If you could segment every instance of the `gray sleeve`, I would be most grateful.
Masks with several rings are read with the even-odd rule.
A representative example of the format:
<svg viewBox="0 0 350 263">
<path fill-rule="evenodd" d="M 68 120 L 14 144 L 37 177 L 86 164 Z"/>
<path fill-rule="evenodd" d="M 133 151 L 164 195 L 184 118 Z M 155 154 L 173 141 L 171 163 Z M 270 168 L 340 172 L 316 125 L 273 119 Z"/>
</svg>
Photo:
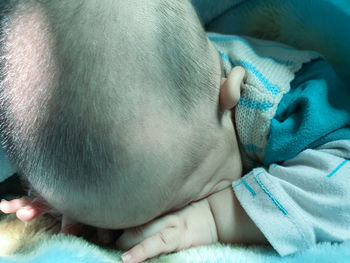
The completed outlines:
<svg viewBox="0 0 350 263">
<path fill-rule="evenodd" d="M 262 168 L 255 169 L 240 179 L 232 184 L 235 193 L 240 203 L 247 213 L 277 252 L 283 256 L 311 247 L 318 242 L 327 241 L 343 241 L 350 238 L 350 161 L 350 141 L 345 140 L 328 143 L 316 149 L 309 149 L 302 152 L 294 158 L 285 162 L 281 165 L 272 164 L 268 169 Z"/>
</svg>

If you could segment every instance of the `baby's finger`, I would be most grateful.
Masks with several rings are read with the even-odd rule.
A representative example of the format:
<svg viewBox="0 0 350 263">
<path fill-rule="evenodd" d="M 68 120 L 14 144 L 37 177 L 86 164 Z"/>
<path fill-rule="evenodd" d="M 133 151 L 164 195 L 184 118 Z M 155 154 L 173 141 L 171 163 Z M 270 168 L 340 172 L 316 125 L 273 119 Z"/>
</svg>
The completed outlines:
<svg viewBox="0 0 350 263">
<path fill-rule="evenodd" d="M 180 245 L 181 240 L 179 235 L 179 231 L 175 228 L 168 228 L 163 231 L 156 234 L 148 238 L 139 244 L 134 247 L 130 250 L 122 255 L 122 261 L 125 263 L 137 263 L 142 262 L 147 259 L 155 257 L 161 254 L 173 252 L 177 251 L 181 248 Z"/>
<path fill-rule="evenodd" d="M 41 215 L 43 213 L 38 208 L 34 206 L 29 205 L 19 209 L 16 213 L 17 218 L 22 221 L 27 222 L 32 220 Z"/>
<path fill-rule="evenodd" d="M 144 240 L 169 227 L 178 227 L 180 223 L 178 217 L 173 215 L 166 215 L 168 216 L 161 217 L 145 225 L 125 230 L 121 236 L 116 242 L 116 247 L 120 249 L 125 250 L 129 249 L 138 244 Z"/>
<path fill-rule="evenodd" d="M 0 210 L 4 213 L 6 214 L 15 213 L 20 209 L 31 204 L 30 200 L 29 200 L 26 198 L 22 198 L 18 199 L 15 199 L 10 201 L 2 200 L 0 204 Z"/>
<path fill-rule="evenodd" d="M 145 227 L 136 227 L 130 229 L 124 230 L 123 234 L 117 239 L 116 243 L 116 247 L 121 250 L 126 250 L 131 248 L 142 241 L 149 237 L 145 233 Z"/>
</svg>

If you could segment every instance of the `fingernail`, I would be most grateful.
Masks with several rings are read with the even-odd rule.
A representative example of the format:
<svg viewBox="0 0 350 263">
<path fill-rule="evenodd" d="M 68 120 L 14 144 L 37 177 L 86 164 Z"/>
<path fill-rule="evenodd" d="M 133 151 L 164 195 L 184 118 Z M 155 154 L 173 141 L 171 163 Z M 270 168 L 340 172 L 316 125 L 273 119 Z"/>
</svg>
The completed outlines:
<svg viewBox="0 0 350 263">
<path fill-rule="evenodd" d="M 124 263 L 128 262 L 131 258 L 131 255 L 127 253 L 124 253 L 121 257 L 121 258 Z"/>
</svg>

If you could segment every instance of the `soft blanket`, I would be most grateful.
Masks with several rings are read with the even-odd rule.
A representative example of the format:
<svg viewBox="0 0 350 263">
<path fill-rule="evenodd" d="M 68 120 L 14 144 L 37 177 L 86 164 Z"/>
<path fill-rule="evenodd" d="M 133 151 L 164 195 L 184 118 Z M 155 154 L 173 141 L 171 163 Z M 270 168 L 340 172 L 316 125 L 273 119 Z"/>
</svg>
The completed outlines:
<svg viewBox="0 0 350 263">
<path fill-rule="evenodd" d="M 52 235 L 52 232 L 57 231 L 57 226 L 51 218 L 40 217 L 37 221 L 25 224 L 12 217 L 0 223 L 0 263 L 16 263 L 20 262 L 31 263 L 45 263 L 49 262 L 70 263 L 103 263 L 120 262 L 120 258 L 121 252 L 111 249 L 106 249 L 88 242 L 80 238 L 60 234 Z M 149 261 L 154 263 L 163 262 L 175 263 L 176 262 L 186 262 L 193 263 L 200 262 L 217 263 L 221 262 L 260 263 L 294 263 L 298 262 L 319 263 L 350 262 L 350 241 L 339 244 L 332 244 L 328 243 L 320 244 L 308 250 L 289 256 L 282 258 L 271 248 L 254 246 L 248 247 L 217 244 L 189 249 L 174 254 L 164 255 L 160 257 Z"/>
<path fill-rule="evenodd" d="M 293 46 L 297 48 L 315 50 L 325 55 L 341 77 L 350 85 L 350 37 L 350 1 L 346 0 L 220 0 L 192 0 L 204 22 L 208 31 L 230 34 L 238 34 L 279 41 Z M 87 263 L 118 262 L 121 253 L 110 248 L 104 248 L 93 244 L 81 238 L 56 234 L 58 226 L 56 221 L 51 218 L 43 216 L 30 223 L 22 223 L 12 216 L 8 217 L 2 216 L 0 220 L 0 262 L 8 263 L 17 262 L 68 262 Z M 211 246 L 199 247 L 160 257 L 150 262 L 277 262 L 281 263 L 298 262 L 316 262 L 320 263 L 333 262 L 350 262 L 350 241 L 340 244 L 324 243 L 297 254 L 283 258 L 279 257 L 270 247 L 248 247 L 216 244 Z M 0 183 L 0 198 L 5 197 L 10 189 L 8 183 L 5 187 Z M 15 189 L 18 182 L 15 179 L 12 183 L 11 190 Z M 0 159 L 0 172 L 10 168 L 1 166 Z"/>
</svg>

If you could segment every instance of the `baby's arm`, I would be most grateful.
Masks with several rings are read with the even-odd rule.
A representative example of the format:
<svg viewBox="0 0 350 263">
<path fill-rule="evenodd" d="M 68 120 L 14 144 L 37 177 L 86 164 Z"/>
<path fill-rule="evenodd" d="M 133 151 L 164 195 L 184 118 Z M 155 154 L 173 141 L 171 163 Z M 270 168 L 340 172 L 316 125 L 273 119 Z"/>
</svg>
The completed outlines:
<svg viewBox="0 0 350 263">
<path fill-rule="evenodd" d="M 168 253 L 191 247 L 213 243 L 219 241 L 227 243 L 266 243 L 265 236 L 270 244 L 275 248 L 280 255 L 285 255 L 309 248 L 319 242 L 326 241 L 330 242 L 346 240 L 350 238 L 349 224 L 350 220 L 350 192 L 349 188 L 350 178 L 350 141 L 344 140 L 326 144 L 316 149 L 308 149 L 281 165 L 272 165 L 267 169 L 263 168 L 255 169 L 234 184 L 234 192 L 229 188 L 214 194 L 179 211 L 160 218 L 142 227 L 127 230 L 117 244 L 124 249 L 132 249 L 125 255 L 131 255 L 130 259 L 123 262 L 140 262 L 146 259 L 164 253 Z"/>
<path fill-rule="evenodd" d="M 233 184 L 235 195 L 244 209 L 278 253 L 283 256 L 307 249 L 320 242 L 340 242 L 350 239 L 350 187 L 350 140 L 342 140 L 328 143 L 315 149 L 308 149 L 300 153 L 295 157 L 278 165 L 274 164 L 267 168 L 259 168 L 252 171 Z"/>
<path fill-rule="evenodd" d="M 207 198 L 189 205 L 181 210 L 159 218 L 146 225 L 127 230 L 117 242 L 117 247 L 121 249 L 131 249 L 122 255 L 123 262 L 134 263 L 140 262 L 164 253 L 169 253 L 192 247 L 203 245 L 212 244 L 217 242 L 230 243 L 242 242 L 247 243 L 265 243 L 267 242 L 261 233 L 249 218 L 239 204 L 234 194 L 231 187 L 211 195 Z"/>
<path fill-rule="evenodd" d="M 246 213 L 244 209 L 241 206 L 234 193 L 233 189 L 230 187 L 212 195 L 207 198 L 210 205 L 211 211 L 215 221 L 217 229 L 218 241 L 224 243 L 233 243 L 256 244 L 267 244 L 267 241 L 263 235 Z"/>
</svg>

